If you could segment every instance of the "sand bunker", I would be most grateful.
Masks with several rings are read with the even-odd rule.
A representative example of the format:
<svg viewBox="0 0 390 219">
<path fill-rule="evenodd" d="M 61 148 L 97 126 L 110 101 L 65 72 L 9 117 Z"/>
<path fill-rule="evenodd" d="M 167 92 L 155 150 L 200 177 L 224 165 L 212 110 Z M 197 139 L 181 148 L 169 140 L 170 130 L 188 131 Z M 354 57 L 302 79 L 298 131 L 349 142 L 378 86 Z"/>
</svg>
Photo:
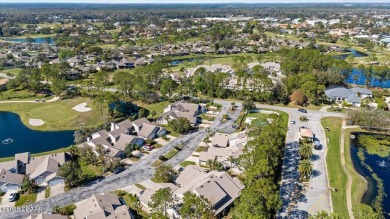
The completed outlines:
<svg viewBox="0 0 390 219">
<path fill-rule="evenodd" d="M 85 103 L 81 103 L 72 108 L 74 110 L 78 112 L 87 112 L 93 109 L 85 106 L 88 104 L 84 102 Z"/>
<path fill-rule="evenodd" d="M 33 126 L 42 126 L 44 123 L 44 121 L 40 119 L 29 119 L 29 124 Z"/>
</svg>

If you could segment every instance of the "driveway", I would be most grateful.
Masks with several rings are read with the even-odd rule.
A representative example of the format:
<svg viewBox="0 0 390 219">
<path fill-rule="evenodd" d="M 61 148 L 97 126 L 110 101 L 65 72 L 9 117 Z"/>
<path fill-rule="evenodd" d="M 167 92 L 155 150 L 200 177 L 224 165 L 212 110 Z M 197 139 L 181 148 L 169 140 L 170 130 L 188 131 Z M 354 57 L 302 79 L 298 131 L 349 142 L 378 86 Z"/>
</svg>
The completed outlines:
<svg viewBox="0 0 390 219">
<path fill-rule="evenodd" d="M 56 185 L 55 186 L 51 186 L 50 191 L 50 197 L 51 197 L 64 193 L 64 191 L 65 185 L 62 183 Z"/>
<path fill-rule="evenodd" d="M 166 163 L 175 166 L 189 157 L 196 148 L 201 142 L 208 132 L 204 129 L 200 129 L 199 131 L 176 138 L 154 153 L 150 154 L 131 166 L 121 173 L 111 175 L 103 179 L 89 183 L 89 184 L 49 198 L 32 204 L 27 206 L 31 207 L 42 208 L 43 211 L 51 211 L 51 208 L 56 205 L 63 206 L 78 202 L 98 193 L 107 192 L 118 189 L 149 179 L 153 176 L 155 170 L 151 165 L 159 156 L 168 152 L 178 145 L 182 143 L 186 146 L 181 151 Z M 230 102 L 226 102 L 229 104 L 222 106 L 224 107 L 210 127 L 211 130 L 216 131 L 221 131 L 226 130 L 231 131 L 231 127 L 233 123 L 237 118 L 241 110 L 239 109 L 233 114 L 229 115 L 231 119 L 225 123 L 220 122 L 223 114 L 227 113 L 227 109 L 230 105 Z M 24 218 L 30 215 L 28 212 L 14 211 L 16 212 L 0 212 L 0 218 Z"/>
<path fill-rule="evenodd" d="M 9 199 L 11 193 L 14 193 L 12 192 L 7 192 L 7 193 L 3 195 L 1 202 L 1 205 L 0 206 L 3 207 L 13 207 L 15 206 L 15 202 L 10 202 Z"/>
</svg>

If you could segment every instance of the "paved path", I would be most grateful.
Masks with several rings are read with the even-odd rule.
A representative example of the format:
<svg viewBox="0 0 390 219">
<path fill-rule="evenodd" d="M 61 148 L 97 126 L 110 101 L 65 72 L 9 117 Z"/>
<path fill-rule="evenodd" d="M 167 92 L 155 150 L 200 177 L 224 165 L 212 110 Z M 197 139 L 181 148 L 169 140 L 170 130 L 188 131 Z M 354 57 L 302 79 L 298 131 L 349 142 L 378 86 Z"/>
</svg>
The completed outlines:
<svg viewBox="0 0 390 219">
<path fill-rule="evenodd" d="M 354 126 L 346 127 L 345 124 L 345 119 L 342 124 L 342 128 L 340 144 L 340 151 L 341 163 L 344 171 L 347 175 L 347 185 L 346 196 L 347 206 L 348 212 L 350 219 L 354 219 L 354 217 L 352 207 L 352 188 L 351 190 L 352 184 L 352 177 L 349 172 L 345 165 L 344 145 L 345 143 L 344 138 L 345 140 L 345 129 L 348 128 L 357 128 L 360 126 Z"/>
<path fill-rule="evenodd" d="M 51 208 L 56 205 L 63 206 L 81 201 L 89 197 L 94 194 L 116 190 L 151 178 L 154 173 L 154 169 L 150 165 L 161 155 L 166 153 L 172 149 L 177 145 L 181 143 L 185 145 L 184 149 L 167 162 L 165 162 L 174 166 L 175 166 L 186 159 L 196 148 L 201 142 L 208 132 L 204 129 L 197 132 L 179 137 L 173 140 L 155 153 L 153 153 L 142 159 L 137 163 L 131 166 L 126 170 L 121 173 L 107 177 L 99 181 L 95 181 L 87 185 L 69 191 L 69 192 L 57 195 L 29 205 L 27 207 L 33 207 L 42 208 L 43 211 L 51 211 Z M 241 110 L 239 109 L 233 114 L 230 115 L 231 120 L 225 123 L 221 123 L 222 115 L 226 113 L 230 103 L 228 105 L 224 105 L 217 117 L 210 127 L 214 131 L 219 131 L 229 129 L 237 118 Z M 13 212 L 0 212 L 0 219 L 13 218 L 18 219 L 27 217 L 32 212 L 26 212 L 17 211 Z"/>
</svg>

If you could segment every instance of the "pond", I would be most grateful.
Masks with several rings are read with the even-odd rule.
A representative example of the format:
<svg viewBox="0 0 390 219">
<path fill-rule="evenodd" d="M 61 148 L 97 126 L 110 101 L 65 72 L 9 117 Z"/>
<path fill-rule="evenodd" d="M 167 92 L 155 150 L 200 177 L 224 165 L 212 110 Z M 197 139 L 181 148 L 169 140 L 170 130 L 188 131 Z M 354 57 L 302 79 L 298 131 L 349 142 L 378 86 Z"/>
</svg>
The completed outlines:
<svg viewBox="0 0 390 219">
<path fill-rule="evenodd" d="M 170 62 L 170 65 L 174 66 L 185 63 L 186 62 L 192 62 L 201 61 L 204 59 L 189 58 L 187 59 L 174 60 Z"/>
<path fill-rule="evenodd" d="M 349 49 L 349 53 L 338 55 L 334 56 L 336 57 L 344 60 L 350 55 L 353 55 L 355 57 L 364 57 L 368 56 L 367 54 L 353 49 Z"/>
<path fill-rule="evenodd" d="M 365 85 L 365 81 L 367 78 L 367 76 L 362 73 L 359 69 L 353 68 L 351 73 L 346 80 L 346 83 L 353 84 L 361 85 Z M 370 86 L 372 86 L 386 88 L 390 88 L 390 80 L 383 80 L 380 84 L 380 81 L 373 78 L 372 77 L 370 84 Z M 355 78 L 355 74 L 357 77 L 356 81 Z"/>
<path fill-rule="evenodd" d="M 26 38 L 3 38 L 3 40 L 10 42 L 18 42 L 20 43 L 25 42 Z M 47 42 L 46 38 L 32 38 L 34 39 L 34 43 L 41 44 L 47 44 Z M 49 44 L 54 44 L 54 38 L 48 37 L 49 40 Z"/>
<path fill-rule="evenodd" d="M 0 111 L 0 157 L 8 157 L 12 156 L 16 153 L 26 152 L 37 153 L 58 149 L 72 145 L 74 139 L 73 135 L 74 131 L 61 131 L 49 132 L 37 131 L 30 129 L 21 122 L 19 115 L 9 112 L 4 112 Z"/>
<path fill-rule="evenodd" d="M 373 155 L 369 154 L 363 149 L 366 160 L 365 159 L 365 163 L 372 168 L 373 172 L 377 174 L 379 178 L 383 181 L 384 189 L 385 193 L 388 195 L 384 197 L 383 203 L 383 207 L 385 218 L 390 219 L 390 174 L 390 157 L 384 158 L 377 155 Z M 362 199 L 363 203 L 370 205 L 373 200 L 377 194 L 376 182 L 372 179 L 369 171 L 364 167 L 363 167 L 357 154 L 358 154 L 357 140 L 360 133 L 351 133 L 357 137 L 351 140 L 351 144 L 350 148 L 352 161 L 355 168 L 357 172 L 365 178 L 368 182 L 368 187 Z"/>
</svg>

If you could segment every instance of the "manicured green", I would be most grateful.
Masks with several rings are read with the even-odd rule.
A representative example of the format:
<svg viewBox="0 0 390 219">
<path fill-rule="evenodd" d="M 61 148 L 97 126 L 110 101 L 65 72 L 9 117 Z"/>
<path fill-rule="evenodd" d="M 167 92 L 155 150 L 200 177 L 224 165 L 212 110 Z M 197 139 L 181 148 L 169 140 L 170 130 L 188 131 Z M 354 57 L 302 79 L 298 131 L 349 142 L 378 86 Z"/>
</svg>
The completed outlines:
<svg viewBox="0 0 390 219">
<path fill-rule="evenodd" d="M 12 90 L 7 90 L 0 93 L 0 101 L 6 101 L 25 100 L 34 101 L 37 99 L 41 100 L 43 99 L 48 100 L 54 97 L 51 97 L 46 95 L 40 94 L 36 94 L 27 90 L 20 90 L 10 89 Z"/>
<path fill-rule="evenodd" d="M 19 114 L 23 123 L 30 128 L 37 130 L 51 131 L 56 130 L 75 130 L 84 127 L 94 127 L 103 123 L 100 110 L 93 101 L 87 98 L 77 98 L 73 99 L 66 99 L 53 102 L 37 103 L 0 103 L 0 110 L 12 112 Z M 78 112 L 72 109 L 75 106 L 86 101 L 88 107 L 92 108 L 92 110 L 87 112 Z M 46 123 L 44 125 L 36 127 L 29 125 L 28 121 L 30 118 L 41 119 Z"/>
<path fill-rule="evenodd" d="M 161 114 L 162 114 L 165 107 L 169 105 L 169 102 L 165 101 L 152 104 L 143 104 L 138 101 L 134 101 L 134 103 L 150 111 L 149 112 L 149 113 L 153 111 L 154 111 L 158 114 L 155 117 L 155 118 Z M 152 116 L 150 114 L 148 118 L 152 118 Z"/>
<path fill-rule="evenodd" d="M 331 195 L 334 212 L 337 213 L 346 218 L 349 218 L 346 199 L 347 181 L 348 180 L 341 163 L 340 150 L 340 145 L 342 126 L 342 118 L 328 117 L 322 119 L 321 123 L 323 127 L 329 127 L 330 131 L 325 132 L 326 136 L 329 140 L 328 145 L 328 149 L 326 159 L 328 173 L 330 186 L 335 191 L 331 191 Z"/>
<path fill-rule="evenodd" d="M 199 153 L 200 152 L 202 152 L 207 151 L 207 147 L 203 146 L 198 146 L 195 151 Z"/>
</svg>

